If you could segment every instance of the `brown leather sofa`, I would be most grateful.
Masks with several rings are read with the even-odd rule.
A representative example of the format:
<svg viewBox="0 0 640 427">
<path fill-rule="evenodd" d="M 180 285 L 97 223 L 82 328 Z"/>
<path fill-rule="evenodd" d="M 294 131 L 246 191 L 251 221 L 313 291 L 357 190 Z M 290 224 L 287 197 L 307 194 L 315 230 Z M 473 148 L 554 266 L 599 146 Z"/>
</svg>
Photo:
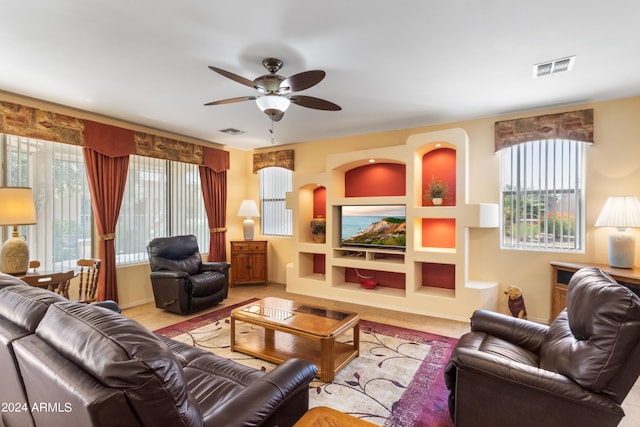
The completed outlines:
<svg viewBox="0 0 640 427">
<path fill-rule="evenodd" d="M 314 365 L 301 359 L 291 359 L 268 373 L 253 369 L 203 350 L 156 335 L 132 320 L 107 308 L 71 302 L 54 293 L 29 286 L 10 276 L 0 274 L 0 398 L 3 405 L 0 424 L 7 427 L 20 426 L 222 426 L 292 426 L 308 409 L 309 383 L 318 373 Z"/>
<path fill-rule="evenodd" d="M 640 374 L 640 297 L 596 268 L 585 268 L 575 273 L 568 286 L 566 309 L 548 326 L 492 312 L 476 311 L 471 318 L 471 332 L 462 336 L 453 352 L 445 372 L 445 380 L 450 392 L 450 408 L 456 427 L 545 426 L 591 426 L 596 427 L 617 426 L 624 415 L 621 404 Z"/>
<path fill-rule="evenodd" d="M 191 235 L 156 238 L 149 243 L 147 249 L 151 270 L 150 276 L 156 307 L 179 314 L 186 314 L 214 306 L 227 298 L 229 285 L 229 272 L 230 264 L 223 262 L 202 262 L 196 237 Z"/>
</svg>

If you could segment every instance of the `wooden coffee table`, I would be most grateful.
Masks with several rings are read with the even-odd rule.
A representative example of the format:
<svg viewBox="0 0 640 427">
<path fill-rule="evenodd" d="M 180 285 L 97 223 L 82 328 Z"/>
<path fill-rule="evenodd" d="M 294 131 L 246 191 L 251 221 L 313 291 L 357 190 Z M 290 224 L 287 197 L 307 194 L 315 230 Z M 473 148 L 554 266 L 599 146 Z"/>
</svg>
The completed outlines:
<svg viewBox="0 0 640 427">
<path fill-rule="evenodd" d="M 375 427 L 376 425 L 367 421 L 357 418 L 351 416 L 328 407 L 314 407 L 305 413 L 293 427 Z"/>
<path fill-rule="evenodd" d="M 291 358 L 302 358 L 310 361 L 317 366 L 320 380 L 326 382 L 332 381 L 336 374 L 352 360 L 359 355 L 359 316 L 355 313 L 336 311 L 323 307 L 298 303 L 284 299 L 269 297 L 232 310 L 230 321 L 231 351 L 237 351 L 279 364 Z M 236 321 L 258 326 L 251 333 L 236 334 Z M 353 343 L 348 343 L 335 340 L 350 329 L 353 329 Z"/>
</svg>

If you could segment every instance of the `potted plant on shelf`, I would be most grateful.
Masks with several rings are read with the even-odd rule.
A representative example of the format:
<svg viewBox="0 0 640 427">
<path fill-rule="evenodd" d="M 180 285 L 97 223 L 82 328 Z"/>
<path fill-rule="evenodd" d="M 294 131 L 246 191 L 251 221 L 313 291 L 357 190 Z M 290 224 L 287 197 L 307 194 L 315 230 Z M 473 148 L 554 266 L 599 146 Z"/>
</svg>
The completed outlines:
<svg viewBox="0 0 640 427">
<path fill-rule="evenodd" d="M 434 177 L 431 181 L 428 186 L 427 194 L 431 199 L 434 206 L 439 206 L 443 204 L 443 199 L 446 195 L 448 190 L 448 186 L 446 182 L 440 178 Z"/>
</svg>

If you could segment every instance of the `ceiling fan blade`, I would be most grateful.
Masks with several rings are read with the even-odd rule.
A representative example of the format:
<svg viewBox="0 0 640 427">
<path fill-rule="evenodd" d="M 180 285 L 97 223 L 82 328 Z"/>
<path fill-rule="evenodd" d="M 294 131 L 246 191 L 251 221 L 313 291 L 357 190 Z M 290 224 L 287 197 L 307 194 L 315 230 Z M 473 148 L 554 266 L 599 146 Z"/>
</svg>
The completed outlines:
<svg viewBox="0 0 640 427">
<path fill-rule="evenodd" d="M 210 69 L 222 75 L 223 76 L 249 87 L 254 88 L 255 86 L 254 82 L 241 76 L 219 68 L 211 66 L 209 66 Z"/>
<path fill-rule="evenodd" d="M 289 98 L 291 102 L 304 107 L 315 109 L 331 111 L 340 111 L 341 107 L 331 102 L 319 98 L 308 96 L 300 95 L 290 96 Z"/>
<path fill-rule="evenodd" d="M 245 96 L 243 97 L 239 97 L 227 99 L 216 101 L 214 101 L 204 104 L 205 106 L 216 105 L 226 104 L 240 102 L 249 100 L 253 100 L 257 99 L 257 96 Z"/>
<path fill-rule="evenodd" d="M 289 77 L 284 80 L 279 86 L 283 89 L 288 88 L 288 90 L 292 92 L 301 91 L 309 88 L 319 83 L 326 75 L 325 71 L 319 70 L 312 70 L 310 71 L 302 72 Z"/>
</svg>

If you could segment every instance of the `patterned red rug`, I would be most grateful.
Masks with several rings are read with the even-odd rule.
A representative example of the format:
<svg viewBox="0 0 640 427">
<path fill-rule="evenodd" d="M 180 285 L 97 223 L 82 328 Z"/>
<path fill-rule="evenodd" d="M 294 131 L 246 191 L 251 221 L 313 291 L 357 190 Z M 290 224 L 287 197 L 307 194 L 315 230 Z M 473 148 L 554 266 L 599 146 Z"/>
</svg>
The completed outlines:
<svg viewBox="0 0 640 427">
<path fill-rule="evenodd" d="M 313 381 L 310 388 L 310 406 L 328 406 L 379 425 L 389 427 L 452 427 L 447 405 L 448 392 L 444 384 L 443 371 L 457 340 L 430 333 L 361 320 L 360 355 L 339 373 L 331 383 Z M 258 369 L 269 370 L 275 366 L 271 363 L 229 350 L 229 317 L 231 309 L 251 303 L 254 299 L 209 313 L 157 330 L 159 334 L 185 342 Z M 248 330 L 253 326 L 237 324 L 237 333 L 244 333 L 242 327 Z M 344 341 L 353 339 L 346 335 Z"/>
</svg>

